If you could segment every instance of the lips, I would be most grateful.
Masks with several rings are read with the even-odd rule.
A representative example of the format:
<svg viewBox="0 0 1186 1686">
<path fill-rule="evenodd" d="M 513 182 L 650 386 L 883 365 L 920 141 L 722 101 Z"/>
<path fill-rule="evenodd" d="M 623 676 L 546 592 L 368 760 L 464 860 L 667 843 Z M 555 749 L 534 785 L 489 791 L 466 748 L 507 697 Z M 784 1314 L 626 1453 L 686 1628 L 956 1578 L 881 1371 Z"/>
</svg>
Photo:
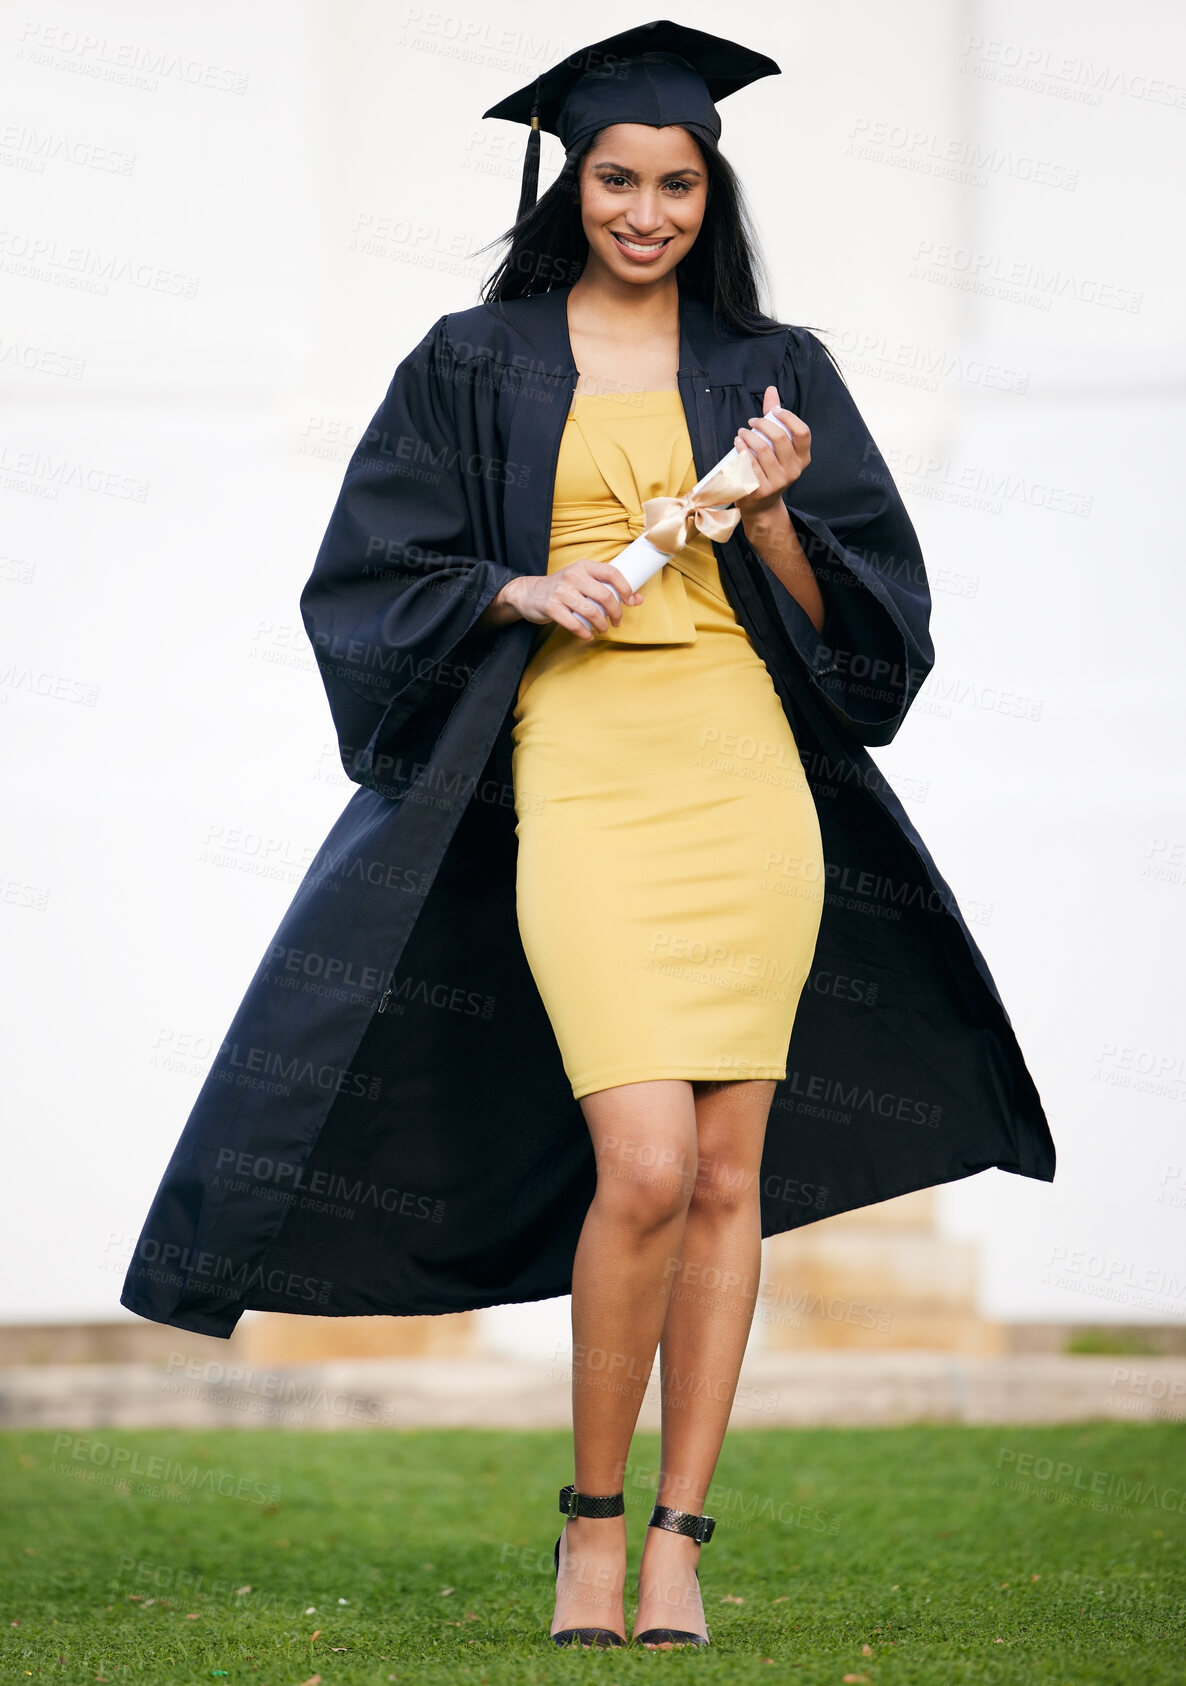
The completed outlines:
<svg viewBox="0 0 1186 1686">
<path fill-rule="evenodd" d="M 613 237 L 620 250 L 627 256 L 635 261 L 644 262 L 653 261 L 665 249 L 673 237 L 668 237 L 655 243 L 627 243 L 626 238 L 615 233 Z"/>
</svg>

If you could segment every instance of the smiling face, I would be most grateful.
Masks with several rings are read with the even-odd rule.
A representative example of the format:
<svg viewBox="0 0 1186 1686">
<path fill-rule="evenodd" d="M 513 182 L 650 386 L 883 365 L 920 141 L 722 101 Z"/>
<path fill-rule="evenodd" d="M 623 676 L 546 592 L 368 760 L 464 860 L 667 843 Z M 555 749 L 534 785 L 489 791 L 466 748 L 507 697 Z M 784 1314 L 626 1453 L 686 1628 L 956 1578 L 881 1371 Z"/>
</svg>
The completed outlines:
<svg viewBox="0 0 1186 1686">
<path fill-rule="evenodd" d="M 616 280 L 645 283 L 670 275 L 695 241 L 703 220 L 707 194 L 707 174 L 700 148 L 687 130 L 675 125 L 659 128 L 647 125 L 619 124 L 605 128 L 581 161 L 580 200 L 583 229 L 589 244 L 589 264 L 600 266 Z"/>
</svg>

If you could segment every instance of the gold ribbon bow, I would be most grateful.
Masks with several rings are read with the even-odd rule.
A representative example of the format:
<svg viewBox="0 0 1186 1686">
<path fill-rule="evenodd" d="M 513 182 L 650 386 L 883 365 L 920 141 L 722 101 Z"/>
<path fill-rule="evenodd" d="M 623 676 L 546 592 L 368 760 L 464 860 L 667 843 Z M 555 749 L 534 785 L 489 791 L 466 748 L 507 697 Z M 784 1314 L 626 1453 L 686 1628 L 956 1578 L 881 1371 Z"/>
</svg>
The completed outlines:
<svg viewBox="0 0 1186 1686">
<path fill-rule="evenodd" d="M 699 487 L 679 497 L 657 496 L 643 501 L 644 536 L 658 550 L 671 557 L 686 544 L 688 537 L 688 519 L 692 518 L 697 529 L 711 541 L 725 542 L 741 518 L 739 509 L 722 507 L 757 490 L 759 483 L 748 451 L 743 454 L 735 450 Z"/>
</svg>

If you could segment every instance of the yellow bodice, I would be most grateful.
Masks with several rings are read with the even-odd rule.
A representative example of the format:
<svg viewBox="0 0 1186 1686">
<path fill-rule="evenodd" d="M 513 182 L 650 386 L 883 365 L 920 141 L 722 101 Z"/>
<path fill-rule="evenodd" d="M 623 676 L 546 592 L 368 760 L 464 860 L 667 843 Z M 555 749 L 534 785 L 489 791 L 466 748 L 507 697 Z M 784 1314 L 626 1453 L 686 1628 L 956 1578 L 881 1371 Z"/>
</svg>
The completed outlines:
<svg viewBox="0 0 1186 1686">
<path fill-rule="evenodd" d="M 610 562 L 644 530 L 643 501 L 654 496 L 680 496 L 690 491 L 698 479 L 680 393 L 671 389 L 629 394 L 577 394 L 566 422 L 556 469 L 548 573 L 583 558 Z M 691 579 L 727 605 L 712 544 L 689 522 L 687 544 L 640 588 L 644 603 L 623 608 L 622 624 L 598 635 L 598 642 L 662 644 L 694 643 L 697 633 L 684 579 Z"/>
</svg>

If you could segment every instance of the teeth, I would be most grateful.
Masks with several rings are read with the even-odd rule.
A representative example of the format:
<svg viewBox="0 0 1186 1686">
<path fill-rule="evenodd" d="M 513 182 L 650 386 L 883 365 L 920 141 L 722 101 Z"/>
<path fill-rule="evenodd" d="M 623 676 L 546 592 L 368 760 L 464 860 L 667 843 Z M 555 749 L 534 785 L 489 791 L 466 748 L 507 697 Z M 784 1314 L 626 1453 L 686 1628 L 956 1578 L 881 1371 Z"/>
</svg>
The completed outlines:
<svg viewBox="0 0 1186 1686">
<path fill-rule="evenodd" d="M 667 243 L 666 240 L 658 241 L 647 244 L 642 244 L 630 240 L 624 237 L 615 234 L 615 238 L 629 249 L 644 252 L 649 252 Z"/>
</svg>

